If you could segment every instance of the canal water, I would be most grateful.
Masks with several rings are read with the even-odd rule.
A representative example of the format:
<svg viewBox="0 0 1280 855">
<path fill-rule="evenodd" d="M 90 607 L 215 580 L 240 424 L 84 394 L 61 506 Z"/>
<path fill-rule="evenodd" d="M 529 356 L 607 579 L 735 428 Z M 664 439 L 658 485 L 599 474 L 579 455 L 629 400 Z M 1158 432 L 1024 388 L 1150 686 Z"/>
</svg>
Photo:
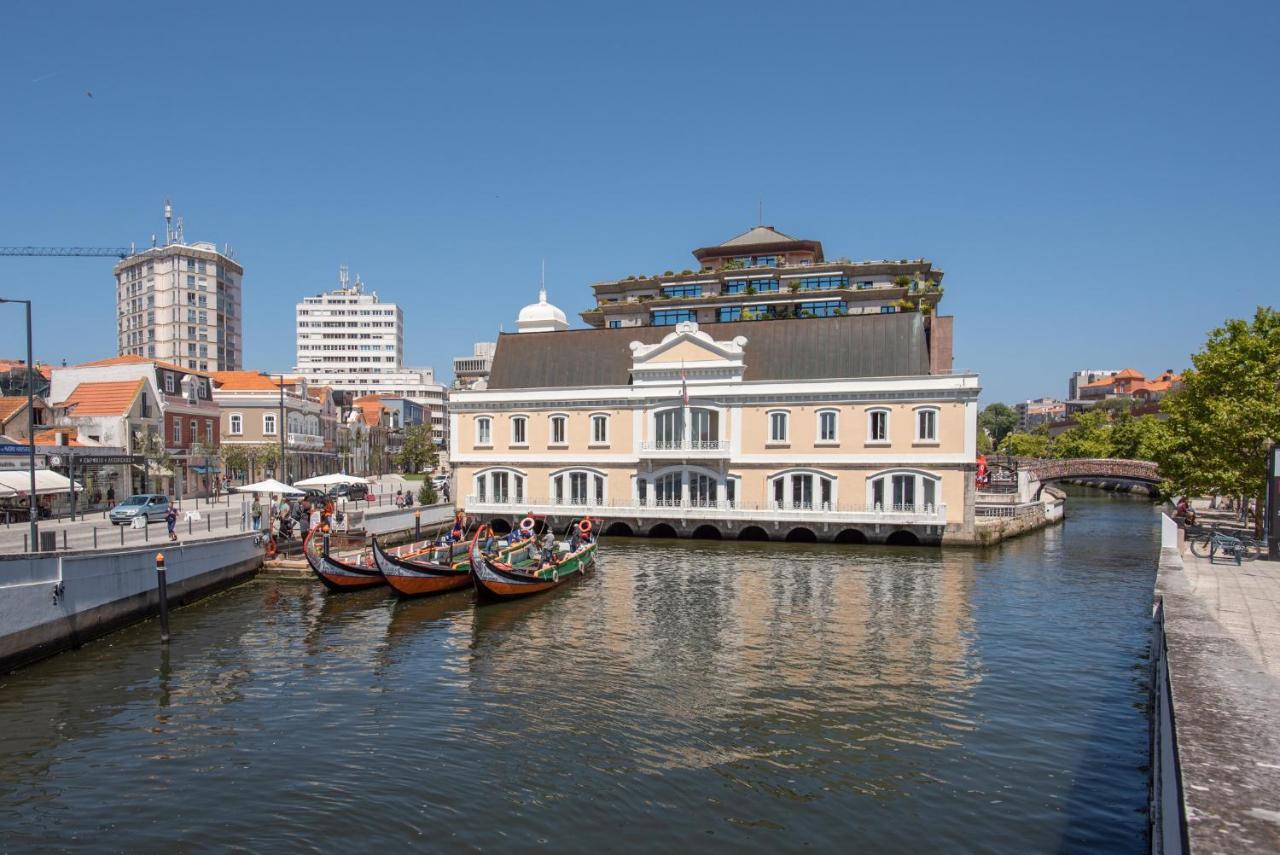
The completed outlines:
<svg viewBox="0 0 1280 855">
<path fill-rule="evenodd" d="M 250 583 L 176 612 L 168 652 L 150 621 L 0 679 L 0 849 L 200 850 L 226 846 L 271 850 L 373 851 L 411 845 L 440 850 L 652 850 L 1136 852 L 1144 846 L 1146 779 L 1146 657 L 1158 530 L 1150 503 L 1094 493 L 1072 497 L 1068 523 L 986 551 L 630 540 L 605 541 L 598 572 L 565 590 L 521 602 L 476 608 L 469 593 L 401 603 L 378 591 L 334 596 L 309 583 Z"/>
</svg>

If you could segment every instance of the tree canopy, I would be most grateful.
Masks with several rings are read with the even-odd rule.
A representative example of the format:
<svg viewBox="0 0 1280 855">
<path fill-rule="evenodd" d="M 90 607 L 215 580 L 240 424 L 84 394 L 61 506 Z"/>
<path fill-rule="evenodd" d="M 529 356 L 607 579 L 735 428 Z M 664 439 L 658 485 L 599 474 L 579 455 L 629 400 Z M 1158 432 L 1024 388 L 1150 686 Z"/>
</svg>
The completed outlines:
<svg viewBox="0 0 1280 855">
<path fill-rule="evenodd" d="M 423 424 L 411 426 L 405 429 L 401 450 L 397 453 L 395 462 L 404 472 L 411 473 L 420 472 L 429 467 L 434 468 L 438 463 L 439 458 L 438 451 L 432 439 L 430 425 Z"/>
<path fill-rule="evenodd" d="M 998 447 L 1007 435 L 1014 431 L 1018 424 L 1018 415 L 1014 409 L 1003 403 L 996 402 L 988 405 L 978 414 L 978 426 L 981 431 L 988 434 L 993 445 Z"/>
</svg>

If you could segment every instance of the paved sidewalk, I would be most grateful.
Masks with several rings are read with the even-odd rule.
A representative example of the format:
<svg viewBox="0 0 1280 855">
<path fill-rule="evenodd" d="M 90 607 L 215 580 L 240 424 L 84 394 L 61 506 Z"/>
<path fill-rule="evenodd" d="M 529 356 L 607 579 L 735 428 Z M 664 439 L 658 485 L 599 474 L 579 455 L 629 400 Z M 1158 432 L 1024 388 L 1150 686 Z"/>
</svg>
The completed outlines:
<svg viewBox="0 0 1280 855">
<path fill-rule="evenodd" d="M 1280 852 L 1280 562 L 1256 561 L 1237 566 L 1233 560 L 1200 558 L 1187 551 L 1180 558 L 1169 549 L 1157 576 L 1157 594 L 1163 597 L 1170 680 L 1189 841 L 1194 852 Z"/>
</svg>

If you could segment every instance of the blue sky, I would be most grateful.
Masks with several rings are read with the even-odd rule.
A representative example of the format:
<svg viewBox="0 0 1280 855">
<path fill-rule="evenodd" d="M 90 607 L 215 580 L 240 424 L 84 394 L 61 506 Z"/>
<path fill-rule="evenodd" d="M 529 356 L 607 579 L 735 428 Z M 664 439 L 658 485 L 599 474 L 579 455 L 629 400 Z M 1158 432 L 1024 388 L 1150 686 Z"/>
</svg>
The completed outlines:
<svg viewBox="0 0 1280 855">
<path fill-rule="evenodd" d="M 187 238 L 231 243 L 245 268 L 245 358 L 250 367 L 276 370 L 293 366 L 293 303 L 334 283 L 341 262 L 406 311 L 408 360 L 449 375 L 450 358 L 493 335 L 536 295 L 540 259 L 546 258 L 550 297 L 572 317 L 591 304 L 592 281 L 689 266 L 693 247 L 719 242 L 755 224 L 761 198 L 767 222 L 786 232 L 822 240 L 829 256 L 929 258 L 946 271 L 944 309 L 956 316 L 956 366 L 981 371 L 987 401 L 1065 394 L 1066 374 L 1075 367 L 1183 368 L 1211 325 L 1274 301 L 1280 257 L 1279 110 L 1273 49 L 1280 34 L 1280 3 L 647 3 L 259 4 L 219 3 L 192 14 L 176 4 L 11 3 L 0 31 L 0 245 L 142 245 L 161 229 L 166 196 L 185 217 Z M 115 354 L 111 259 L 0 259 L 0 296 L 35 298 L 37 359 L 71 362 Z M 19 307 L 0 307 L 0 351 L 19 356 L 24 345 Z"/>
</svg>

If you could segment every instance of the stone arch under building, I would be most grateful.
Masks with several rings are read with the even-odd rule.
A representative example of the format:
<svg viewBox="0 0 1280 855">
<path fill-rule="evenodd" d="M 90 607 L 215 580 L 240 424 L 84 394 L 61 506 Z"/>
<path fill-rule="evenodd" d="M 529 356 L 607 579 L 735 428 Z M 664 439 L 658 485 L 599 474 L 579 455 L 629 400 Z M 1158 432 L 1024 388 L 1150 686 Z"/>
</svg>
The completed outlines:
<svg viewBox="0 0 1280 855">
<path fill-rule="evenodd" d="M 648 536 L 652 538 L 668 538 L 673 539 L 679 537 L 674 527 L 666 523 L 660 523 L 649 528 Z"/>
<path fill-rule="evenodd" d="M 744 528 L 739 532 L 737 539 L 743 541 L 767 541 L 770 539 L 763 527 L 751 525 Z"/>
<path fill-rule="evenodd" d="M 889 534 L 885 541 L 886 544 L 897 546 L 916 546 L 920 545 L 920 541 L 917 535 L 911 531 L 899 529 Z"/>
<path fill-rule="evenodd" d="M 810 529 L 805 527 L 797 527 L 790 530 L 784 539 L 788 542 L 811 543 L 816 543 L 818 539 L 816 534 Z"/>
<path fill-rule="evenodd" d="M 851 528 L 840 531 L 835 537 L 834 542 L 841 544 L 867 544 L 869 541 L 865 533 L 860 530 Z"/>
<path fill-rule="evenodd" d="M 712 540 L 721 540 L 723 536 L 721 532 L 716 526 L 709 524 L 702 524 L 693 530 L 691 537 L 695 539 Z"/>
</svg>

